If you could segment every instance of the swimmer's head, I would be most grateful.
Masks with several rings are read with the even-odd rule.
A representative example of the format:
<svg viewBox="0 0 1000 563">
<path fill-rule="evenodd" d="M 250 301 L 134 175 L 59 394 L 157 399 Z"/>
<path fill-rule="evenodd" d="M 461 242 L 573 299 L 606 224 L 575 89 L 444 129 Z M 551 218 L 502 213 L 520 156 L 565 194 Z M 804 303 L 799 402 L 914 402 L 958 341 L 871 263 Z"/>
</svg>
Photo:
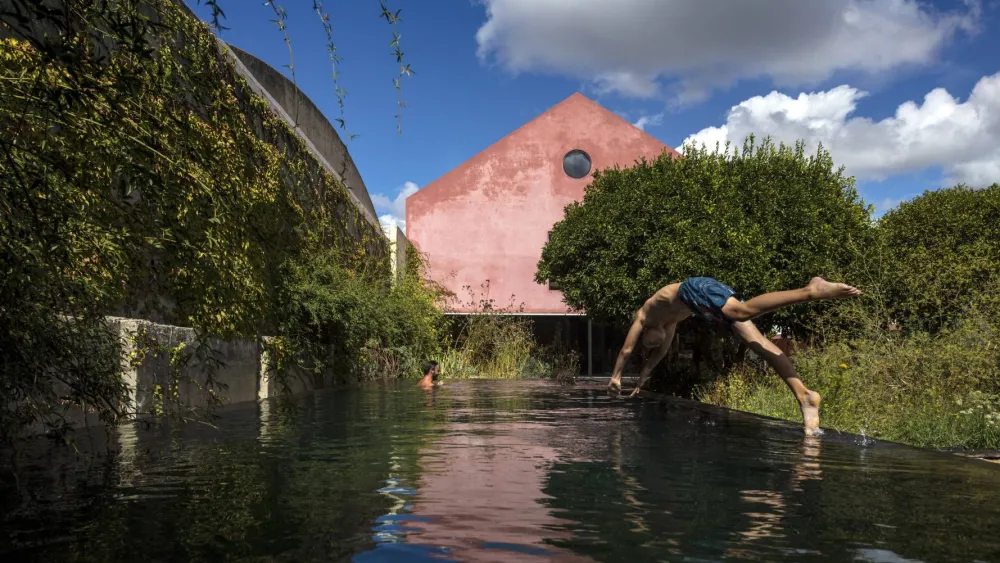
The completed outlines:
<svg viewBox="0 0 1000 563">
<path fill-rule="evenodd" d="M 647 348 L 655 348 L 661 346 L 666 337 L 666 333 L 661 327 L 652 327 L 644 330 L 641 337 L 642 345 Z"/>
</svg>

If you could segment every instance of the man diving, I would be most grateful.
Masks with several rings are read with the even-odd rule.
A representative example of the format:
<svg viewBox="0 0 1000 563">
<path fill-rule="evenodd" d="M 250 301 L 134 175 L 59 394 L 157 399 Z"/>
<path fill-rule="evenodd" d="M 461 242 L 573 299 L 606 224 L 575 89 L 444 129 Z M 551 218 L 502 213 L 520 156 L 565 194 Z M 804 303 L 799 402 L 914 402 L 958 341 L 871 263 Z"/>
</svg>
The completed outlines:
<svg viewBox="0 0 1000 563">
<path fill-rule="evenodd" d="M 709 321 L 725 323 L 746 342 L 747 346 L 770 365 L 784 381 L 799 403 L 802 413 L 805 432 L 809 436 L 818 432 L 821 395 L 806 388 L 798 377 L 793 364 L 776 345 L 764 336 L 751 321 L 758 316 L 795 304 L 813 301 L 849 298 L 860 295 L 861 291 L 847 284 L 829 282 L 819 276 L 814 278 L 803 288 L 767 293 L 741 302 L 732 288 L 712 278 L 694 277 L 681 282 L 665 286 L 648 299 L 636 313 L 633 322 L 617 359 L 608 389 L 616 395 L 621 391 L 621 377 L 626 363 L 638 341 L 649 350 L 648 358 L 639 373 L 639 382 L 629 396 L 634 397 L 645 383 L 653 369 L 667 353 L 673 340 L 677 324 L 692 315 L 698 315 Z"/>
</svg>

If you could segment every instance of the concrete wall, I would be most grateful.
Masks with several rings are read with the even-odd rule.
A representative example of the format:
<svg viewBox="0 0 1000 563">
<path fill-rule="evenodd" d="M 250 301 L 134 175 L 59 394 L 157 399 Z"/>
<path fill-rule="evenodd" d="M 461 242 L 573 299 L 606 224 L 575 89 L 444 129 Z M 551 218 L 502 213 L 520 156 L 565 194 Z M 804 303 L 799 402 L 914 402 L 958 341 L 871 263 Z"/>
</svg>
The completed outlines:
<svg viewBox="0 0 1000 563">
<path fill-rule="evenodd" d="M 190 355 L 190 359 L 176 374 L 167 353 L 146 353 L 140 362 L 125 366 L 125 380 L 131 386 L 132 399 L 139 413 L 151 412 L 158 400 L 155 395 L 157 386 L 166 393 L 175 380 L 179 383 L 177 400 L 181 405 L 194 409 L 203 409 L 212 403 L 213 395 L 226 403 L 250 402 L 275 396 L 281 393 L 282 387 L 274 376 L 273 363 L 264 344 L 270 339 L 228 341 L 217 339 L 207 340 L 202 350 L 198 349 L 195 329 L 160 324 L 135 319 L 111 318 L 108 323 L 117 331 L 126 348 L 126 355 L 141 350 L 143 339 L 137 337 L 142 334 L 163 346 L 173 348 L 184 344 L 183 354 Z M 323 386 L 323 380 L 301 372 L 293 372 L 286 381 L 292 393 L 306 392 Z M 214 385 L 205 386 L 209 375 Z"/>
<path fill-rule="evenodd" d="M 392 270 L 394 279 L 398 279 L 405 271 L 407 260 L 407 255 L 411 244 L 400 228 L 396 226 L 393 226 L 385 229 L 385 234 L 389 241 Z"/>
<path fill-rule="evenodd" d="M 553 224 L 562 219 L 565 205 L 581 200 L 594 170 L 618 166 L 630 166 L 641 157 L 650 159 L 674 150 L 582 95 L 576 93 L 408 198 L 406 208 L 407 235 L 418 251 L 425 255 L 430 276 L 459 296 L 462 301 L 470 300 L 464 285 L 479 293 L 481 284 L 490 280 L 490 295 L 500 306 L 523 303 L 527 314 L 566 313 L 561 293 L 534 282 L 534 273 Z M 570 178 L 563 170 L 563 156 L 574 148 L 588 152 L 592 162 L 591 174 L 579 179 Z M 468 312 L 471 308 L 458 306 L 457 311 Z"/>
<path fill-rule="evenodd" d="M 366 187 L 345 145 L 330 122 L 314 103 L 283 74 L 253 55 L 218 39 L 219 48 L 232 60 L 238 73 L 245 79 L 252 90 L 267 101 L 273 111 L 289 124 L 324 168 L 342 182 L 357 207 L 372 226 L 379 227 L 379 221 Z M 196 20 L 197 16 L 183 0 L 175 0 L 176 4 Z"/>
<path fill-rule="evenodd" d="M 108 325 L 121 341 L 125 352 L 123 366 L 124 380 L 129 390 L 130 399 L 140 417 L 153 412 L 156 405 L 167 407 L 166 400 L 157 397 L 157 387 L 167 394 L 175 380 L 179 383 L 175 400 L 184 409 L 202 410 L 213 403 L 213 396 L 225 404 L 260 401 L 286 394 L 301 394 L 326 386 L 325 378 L 293 367 L 283 379 L 275 377 L 274 364 L 267 350 L 268 336 L 258 340 L 232 340 L 209 339 L 201 354 L 196 348 L 197 339 L 194 329 L 160 324 L 144 320 L 115 317 L 108 317 Z M 182 353 L 193 356 L 175 375 L 169 353 L 158 352 L 136 353 L 144 349 L 142 333 L 163 346 L 173 348 L 181 344 L 186 345 Z M 101 424 L 96 414 L 76 408 L 67 408 L 64 414 L 67 422 L 76 427 Z M 45 426 L 39 421 L 32 429 L 33 434 L 45 432 Z M 205 387 L 208 374 L 212 374 L 213 387 Z"/>
<path fill-rule="evenodd" d="M 313 102 L 287 77 L 255 56 L 234 46 L 226 44 L 239 60 L 238 70 L 251 82 L 251 87 L 260 86 L 265 92 L 269 102 L 281 108 L 301 136 L 307 139 L 331 173 L 338 177 L 371 219 L 377 223 L 377 215 L 366 187 L 345 145 L 330 122 Z"/>
</svg>

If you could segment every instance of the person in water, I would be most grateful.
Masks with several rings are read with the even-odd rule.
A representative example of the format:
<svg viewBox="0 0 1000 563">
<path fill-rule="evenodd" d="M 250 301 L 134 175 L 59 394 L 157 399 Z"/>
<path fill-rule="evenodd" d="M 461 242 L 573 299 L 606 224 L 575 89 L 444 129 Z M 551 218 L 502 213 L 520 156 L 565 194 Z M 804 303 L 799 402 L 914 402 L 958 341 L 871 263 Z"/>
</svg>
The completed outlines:
<svg viewBox="0 0 1000 563">
<path fill-rule="evenodd" d="M 711 322 L 726 324 L 747 343 L 748 347 L 767 362 L 784 381 L 800 404 L 806 435 L 812 435 L 818 432 L 821 396 L 805 387 L 791 362 L 776 345 L 765 337 L 750 320 L 759 316 L 797 303 L 853 297 L 862 294 L 857 288 L 841 283 L 832 283 L 820 277 L 813 278 L 807 286 L 797 289 L 767 293 L 745 301 L 735 298 L 736 291 L 711 277 L 694 277 L 663 287 L 647 300 L 637 312 L 616 362 L 607 390 L 617 396 L 621 390 L 621 377 L 626 363 L 639 341 L 648 350 L 648 358 L 639 373 L 639 382 L 629 397 L 637 395 L 654 368 L 667 353 L 674 338 L 677 323 L 693 315 L 697 315 Z"/>
<path fill-rule="evenodd" d="M 422 369 L 423 373 L 423 377 L 419 380 L 417 385 L 422 389 L 428 390 L 436 386 L 440 386 L 441 382 L 439 381 L 440 367 L 439 363 L 433 360 L 429 360 L 423 364 Z"/>
</svg>

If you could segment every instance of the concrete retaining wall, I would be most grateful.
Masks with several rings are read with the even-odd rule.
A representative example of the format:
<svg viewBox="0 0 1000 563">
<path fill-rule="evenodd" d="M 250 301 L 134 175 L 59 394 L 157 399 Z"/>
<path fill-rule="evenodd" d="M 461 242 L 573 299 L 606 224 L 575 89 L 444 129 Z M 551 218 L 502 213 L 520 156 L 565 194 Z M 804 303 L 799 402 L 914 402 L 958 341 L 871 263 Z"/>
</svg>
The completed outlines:
<svg viewBox="0 0 1000 563">
<path fill-rule="evenodd" d="M 274 365 L 267 348 L 268 336 L 257 340 L 232 340 L 209 339 L 199 349 L 195 329 L 159 324 L 144 320 L 109 316 L 107 320 L 112 333 L 117 335 L 124 348 L 122 367 L 130 401 L 140 417 L 168 407 L 167 396 L 177 381 L 174 403 L 189 411 L 197 411 L 219 402 L 224 404 L 262 401 L 282 395 L 306 393 L 325 386 L 325 378 L 302 369 L 291 368 L 283 379 L 275 377 Z M 94 412 L 86 412 L 81 408 L 67 406 L 63 414 L 65 421 L 76 428 L 101 425 L 100 421 Z M 185 361 L 178 362 L 176 371 L 169 350 L 185 344 L 174 357 Z M 40 420 L 31 429 L 30 433 L 39 434 L 48 430 Z M 56 387 L 56 392 L 64 394 L 69 390 Z"/>
<path fill-rule="evenodd" d="M 125 379 L 131 390 L 133 403 L 138 413 L 148 413 L 165 406 L 165 399 L 156 395 L 169 393 L 176 381 L 174 401 L 187 408 L 202 409 L 211 405 L 216 398 L 224 403 L 251 402 L 276 396 L 287 390 L 275 376 L 273 363 L 267 351 L 267 336 L 257 340 L 231 340 L 209 339 L 199 345 L 195 329 L 159 324 L 139 319 L 109 318 L 109 324 L 118 334 L 125 347 L 126 358 L 137 358 L 124 366 Z M 323 379 L 302 371 L 293 370 L 284 381 L 292 394 L 307 392 L 323 386 Z M 175 350 L 174 355 L 158 347 Z"/>
</svg>

